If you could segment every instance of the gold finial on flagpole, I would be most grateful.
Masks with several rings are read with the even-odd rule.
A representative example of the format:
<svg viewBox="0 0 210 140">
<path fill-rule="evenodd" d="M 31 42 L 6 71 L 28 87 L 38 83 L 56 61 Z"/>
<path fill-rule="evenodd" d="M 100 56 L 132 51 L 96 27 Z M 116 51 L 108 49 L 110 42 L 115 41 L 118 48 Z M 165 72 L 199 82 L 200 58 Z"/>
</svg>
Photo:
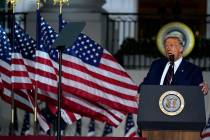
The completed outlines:
<svg viewBox="0 0 210 140">
<path fill-rule="evenodd" d="M 7 0 L 7 3 L 15 4 L 16 2 L 16 0 Z"/>
<path fill-rule="evenodd" d="M 58 2 L 61 6 L 62 3 L 62 5 L 67 4 L 69 4 L 69 0 L 53 0 L 55 6 Z"/>
<path fill-rule="evenodd" d="M 16 0 L 7 0 L 7 3 L 9 3 L 12 5 L 11 9 L 12 7 L 12 11 L 14 14 L 16 4 Z"/>
<path fill-rule="evenodd" d="M 37 0 L 36 4 L 37 2 L 37 8 L 39 11 L 40 7 L 40 0 Z"/>
<path fill-rule="evenodd" d="M 62 8 L 64 4 L 70 5 L 69 4 L 69 0 L 53 0 L 54 5 L 57 5 L 55 4 L 59 3 L 60 9 L 60 15 L 62 12 Z"/>
</svg>

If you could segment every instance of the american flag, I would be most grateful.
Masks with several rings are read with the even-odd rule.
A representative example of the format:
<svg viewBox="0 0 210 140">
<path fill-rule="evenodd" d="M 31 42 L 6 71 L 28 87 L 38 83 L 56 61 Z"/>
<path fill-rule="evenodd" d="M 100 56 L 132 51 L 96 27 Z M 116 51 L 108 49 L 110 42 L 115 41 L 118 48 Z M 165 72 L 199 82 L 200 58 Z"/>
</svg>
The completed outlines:
<svg viewBox="0 0 210 140">
<path fill-rule="evenodd" d="M 134 122 L 133 116 L 130 112 L 127 116 L 126 122 L 125 125 L 125 132 L 124 136 L 127 137 L 133 137 L 137 135 L 137 129 Z"/>
<path fill-rule="evenodd" d="M 12 74 L 11 63 L 12 49 L 8 38 L 5 32 L 1 26 L 0 28 L 0 69 L 1 79 L 3 83 L 3 90 L 2 97 L 5 101 L 9 102 L 11 101 L 11 97 L 12 83 L 11 78 Z M 21 106 L 26 109 L 31 110 L 31 108 L 27 103 L 27 95 L 25 94 L 20 91 L 16 91 L 15 94 L 14 98 L 21 101 L 19 102 L 18 102 L 15 104 Z M 26 106 L 24 105 L 27 104 Z M 23 94 L 23 97 L 22 95 Z"/>
<path fill-rule="evenodd" d="M 9 39 L 6 35 L 6 33 L 0 25 L 0 64 L 1 78 L 3 83 L 5 83 L 6 82 L 8 86 L 7 88 L 11 89 L 11 57 L 12 49 L 10 44 Z"/>
<path fill-rule="evenodd" d="M 43 89 L 47 90 L 47 88 L 44 88 L 49 84 L 43 83 L 42 85 L 38 83 L 37 85 L 36 80 L 36 73 L 41 73 L 46 72 L 43 70 L 42 72 L 40 69 L 36 69 L 36 54 L 35 56 L 36 50 L 36 41 L 34 41 L 34 39 L 27 34 L 25 32 L 18 24 L 15 24 L 15 39 L 17 46 L 18 44 L 17 48 L 22 56 L 25 63 L 24 63 L 29 74 L 30 79 L 32 80 L 34 85 L 40 89 Z M 48 76 L 46 75 L 45 75 L 46 77 Z M 38 91 L 42 92 L 40 90 Z M 45 95 L 44 92 L 43 94 Z"/>
<path fill-rule="evenodd" d="M 40 89 L 39 91 L 38 89 L 39 95 L 40 97 L 44 97 L 45 99 L 50 100 L 49 99 L 55 103 L 57 103 L 57 93 L 58 91 L 57 86 L 58 84 L 57 73 L 53 67 L 51 60 L 48 53 L 49 49 L 53 49 L 50 46 L 53 44 L 58 35 L 53 29 L 51 26 L 46 25 L 46 22 L 43 22 L 44 18 L 40 16 L 40 12 L 38 9 L 37 14 L 37 18 L 38 36 L 39 36 L 37 45 L 36 50 L 36 76 L 36 84 Z M 71 124 L 77 120 L 81 118 L 82 117 L 78 114 L 72 112 L 67 108 L 62 108 L 61 111 L 61 116 L 64 121 L 69 124 Z M 57 110 L 56 106 L 51 105 L 50 108 L 54 113 L 57 113 Z"/>
<path fill-rule="evenodd" d="M 12 86 L 12 82 L 11 78 L 12 74 L 12 69 L 11 65 L 12 57 L 12 49 L 8 39 L 4 30 L 0 26 L 0 69 L 2 81 L 3 81 L 4 89 L 2 96 L 2 97 L 5 101 L 10 103 L 11 101 L 11 95 L 13 89 Z M 19 90 L 17 90 L 13 91 L 14 93 L 14 95 L 15 105 L 23 109 L 25 109 L 31 112 L 33 112 L 34 106 L 33 98 L 32 98 L 27 90 L 23 89 Z M 37 116 L 37 118 L 42 128 L 46 131 L 50 128 L 49 127 L 44 118 L 38 113 Z"/>
<path fill-rule="evenodd" d="M 104 106 L 100 106 L 94 102 L 90 102 L 85 98 L 77 96 L 76 96 L 71 92 L 68 90 L 64 91 L 65 87 L 69 86 L 70 89 L 71 87 L 70 83 L 66 83 L 68 84 L 62 85 L 63 93 L 62 106 L 67 109 L 71 109 L 74 112 L 76 112 L 85 116 L 92 117 L 99 120 L 108 122 L 113 125 L 118 125 L 122 119 L 125 115 L 123 113 L 109 107 Z M 57 77 L 58 69 L 58 51 L 52 48 L 52 44 L 57 36 L 55 32 L 52 27 L 50 27 L 46 21 L 42 18 L 40 18 L 40 27 L 41 27 L 40 31 L 41 31 L 40 35 L 42 35 L 41 40 L 40 39 L 41 44 L 37 49 L 37 54 L 36 52 L 37 57 L 38 65 L 41 65 L 36 68 L 42 69 L 46 69 L 48 73 L 46 74 L 51 75 L 56 75 Z M 57 79 L 56 81 L 52 78 L 51 77 L 47 79 L 43 77 L 42 79 L 40 75 L 39 82 L 42 83 L 49 84 L 48 87 L 48 93 L 51 93 L 51 95 L 57 93 Z M 67 57 L 62 66 L 64 68 L 61 68 L 69 71 L 67 72 L 70 72 L 71 64 L 67 62 L 70 62 Z M 66 79 L 64 75 L 65 74 L 66 76 L 67 71 L 62 71 L 62 81 L 71 81 L 71 79 Z M 52 82 L 48 81 L 52 79 Z M 46 67 L 48 68 L 43 68 Z M 68 107 L 70 106 L 71 108 Z"/>
<path fill-rule="evenodd" d="M 202 140 L 210 140 L 210 118 L 209 116 L 208 122 L 205 127 L 203 131 L 201 132 L 201 136 Z"/>
<path fill-rule="evenodd" d="M 106 50 L 99 45 L 86 35 L 81 32 L 79 36 L 76 40 L 73 46 L 65 50 L 63 56 L 63 83 L 62 87 L 64 91 L 74 94 L 74 95 L 88 100 L 96 103 L 100 105 L 104 105 L 112 108 L 118 110 L 126 112 L 136 113 L 138 107 L 136 102 L 137 98 L 137 91 L 138 87 L 134 83 L 125 71 Z M 56 60 L 56 55 L 51 54 Z"/>
<path fill-rule="evenodd" d="M 30 133 L 30 113 L 29 112 L 25 112 L 23 123 L 23 125 L 21 131 L 21 135 L 29 135 Z"/>
<path fill-rule="evenodd" d="M 67 93 L 64 93 L 64 97 L 68 99 L 69 96 L 73 96 L 84 99 L 91 102 L 96 104 L 111 112 L 112 115 L 120 121 L 125 117 L 124 112 L 136 112 L 137 108 L 136 97 L 137 86 L 132 82 L 130 78 L 120 65 L 116 63 L 112 56 L 104 49 L 87 36 L 81 33 L 77 39 L 72 47 L 68 48 L 64 51 L 63 58 L 63 70 L 62 89 Z"/>
<path fill-rule="evenodd" d="M 58 97 L 54 96 L 50 96 L 47 91 L 46 93 L 44 90 L 46 90 L 48 86 L 48 83 L 40 83 L 36 84 L 36 73 L 40 73 L 44 75 L 45 71 L 41 71 L 40 69 L 36 70 L 35 68 L 36 64 L 35 60 L 36 58 L 35 54 L 36 50 L 36 43 L 33 39 L 32 37 L 31 37 L 27 34 L 25 32 L 17 23 L 15 26 L 15 34 L 16 40 L 15 40 L 18 45 L 17 49 L 21 54 L 23 58 L 24 64 L 25 65 L 27 70 L 29 73 L 30 78 L 35 86 L 39 87 L 38 92 L 39 97 L 45 101 L 48 100 L 57 100 L 56 98 Z M 70 112 L 66 110 L 62 109 L 62 117 L 66 123 L 72 124 L 73 121 L 75 121 L 80 118 L 80 116 L 76 114 L 75 115 Z M 54 105 L 54 109 L 56 113 L 56 108 Z M 53 107 L 52 104 L 51 107 Z M 44 68 L 46 68 L 45 66 Z M 54 95 L 56 95 L 55 93 Z"/>
<path fill-rule="evenodd" d="M 108 137 L 113 135 L 113 127 L 110 125 L 106 123 L 104 127 L 104 130 L 102 136 Z"/>
<path fill-rule="evenodd" d="M 14 47 L 12 51 L 12 58 L 11 62 L 12 74 L 12 79 L 13 89 L 26 89 L 33 90 L 33 85 L 26 67 L 26 65 L 23 58 L 22 54 L 25 55 L 23 54 L 25 53 L 21 53 L 21 47 L 28 48 L 33 48 L 30 45 L 32 44 L 29 41 L 35 42 L 32 40 L 27 40 L 27 38 L 22 38 L 20 34 L 19 36 L 19 30 L 15 30 L 14 45 Z M 15 29 L 17 29 L 17 25 L 15 25 Z M 20 42 L 24 42 L 22 43 L 20 45 Z M 30 51 L 32 51 L 31 49 Z"/>
<path fill-rule="evenodd" d="M 75 101 L 82 105 L 86 105 L 83 103 L 85 102 L 87 103 L 86 106 L 87 106 L 91 107 L 87 109 L 89 109 L 97 111 L 101 111 L 99 112 L 103 111 L 103 109 L 105 110 L 105 113 L 102 115 L 108 115 L 111 117 L 107 117 L 112 120 L 112 119 L 110 118 L 115 117 L 118 119 L 119 119 L 117 123 L 116 124 L 116 121 L 114 125 L 118 125 L 118 122 L 121 122 L 123 117 L 125 116 L 124 113 L 120 113 L 120 112 L 116 110 L 111 108 L 104 105 L 100 106 L 96 105 L 94 107 L 92 103 L 91 105 L 91 103 L 86 101 L 81 98 L 79 99 L 77 96 L 77 99 L 75 97 L 74 101 Z M 62 15 L 59 15 L 59 22 L 60 30 L 62 30 L 65 26 L 67 23 L 66 21 L 62 19 Z M 68 100 L 70 96 L 66 96 L 67 98 Z M 113 122 L 114 122 L 113 120 L 111 123 L 113 126 Z M 107 112 L 108 109 L 111 112 Z M 100 120 L 102 119 L 97 118 L 96 119 Z M 104 108 L 102 109 L 100 107 Z M 88 115 L 86 116 L 91 116 L 89 115 Z M 73 95 L 72 97 L 74 97 Z M 78 98 L 79 100 L 77 100 Z M 82 100 L 83 102 L 81 102 Z M 103 121 L 103 119 L 101 120 Z"/>
<path fill-rule="evenodd" d="M 70 79 L 72 81 L 66 81 L 67 85 L 64 81 L 64 86 L 67 90 L 71 92 L 76 90 L 83 93 L 81 97 L 87 98 L 91 101 L 92 97 L 97 97 L 97 99 L 102 105 L 109 106 L 118 110 L 125 110 L 129 112 L 137 109 L 136 105 L 137 87 L 133 82 L 125 71 L 116 61 L 110 53 L 109 53 L 98 44 L 86 35 L 82 33 L 80 33 L 72 48 L 70 47 L 66 49 L 64 53 L 66 57 L 65 56 L 64 61 L 68 64 L 64 64 L 65 69 L 64 72 L 66 75 L 62 77 L 68 79 L 73 75 L 73 78 Z M 72 83 L 76 85 L 76 89 L 69 90 L 73 87 L 68 87 L 68 83 Z M 114 101 L 120 98 L 123 101 L 117 105 Z M 84 90 L 78 90 L 80 85 L 84 86 Z M 128 104 L 127 106 L 122 108 L 120 107 L 123 103 Z M 66 70 L 74 71 L 68 75 Z M 124 88 L 130 93 L 126 94 Z M 63 20 L 62 23 L 64 25 L 67 23 Z M 72 61 L 76 60 L 75 63 Z M 83 92 L 86 90 L 87 92 Z M 80 94 L 76 94 L 77 96 Z M 88 95 L 87 97 L 84 95 Z M 78 75 L 83 74 L 80 76 Z M 116 104 L 116 109 L 115 107 Z"/>
<path fill-rule="evenodd" d="M 68 92 L 75 95 L 74 96 L 80 97 L 92 102 L 94 102 L 102 106 L 121 119 L 124 117 L 122 112 L 136 112 L 137 108 L 136 97 L 137 90 L 137 86 L 133 82 L 125 71 L 108 52 L 90 38 L 81 32 L 79 36 L 73 46 L 68 48 L 64 51 L 63 60 L 63 89 L 67 92 L 64 97 L 68 97 Z M 120 100 L 120 102 L 116 101 Z"/>
<path fill-rule="evenodd" d="M 91 119 L 89 124 L 87 136 L 91 136 L 89 137 L 94 136 L 95 136 L 95 120 L 93 119 Z"/>
</svg>

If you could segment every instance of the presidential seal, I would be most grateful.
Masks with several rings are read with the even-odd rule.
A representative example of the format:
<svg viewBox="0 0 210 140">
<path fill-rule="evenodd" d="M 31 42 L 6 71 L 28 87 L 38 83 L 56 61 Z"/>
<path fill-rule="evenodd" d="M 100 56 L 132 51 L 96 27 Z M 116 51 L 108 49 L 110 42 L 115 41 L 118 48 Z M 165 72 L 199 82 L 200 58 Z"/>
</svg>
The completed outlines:
<svg viewBox="0 0 210 140">
<path fill-rule="evenodd" d="M 168 34 L 175 31 L 181 33 L 183 37 L 183 44 L 184 50 L 183 55 L 184 57 L 188 55 L 193 49 L 195 43 L 195 39 L 194 35 L 192 31 L 188 26 L 183 23 L 179 22 L 172 22 L 170 23 L 169 23 L 163 26 L 159 31 L 157 35 L 156 43 L 159 51 L 161 52 L 161 54 L 165 55 L 164 44 L 164 37 Z"/>
<path fill-rule="evenodd" d="M 171 116 L 178 115 L 183 109 L 185 105 L 184 99 L 182 95 L 179 92 L 175 91 L 168 91 L 164 93 L 163 93 L 160 98 L 159 101 L 159 106 L 161 111 L 165 114 Z"/>
</svg>

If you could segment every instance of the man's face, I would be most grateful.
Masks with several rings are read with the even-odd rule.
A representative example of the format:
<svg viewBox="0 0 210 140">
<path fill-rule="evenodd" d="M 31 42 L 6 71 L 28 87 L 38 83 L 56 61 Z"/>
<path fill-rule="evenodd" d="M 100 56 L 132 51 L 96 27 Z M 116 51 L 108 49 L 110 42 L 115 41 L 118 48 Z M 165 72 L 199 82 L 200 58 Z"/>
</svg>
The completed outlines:
<svg viewBox="0 0 210 140">
<path fill-rule="evenodd" d="M 169 58 L 170 55 L 174 55 L 174 59 L 176 60 L 180 58 L 182 56 L 183 48 L 180 42 L 177 38 L 167 38 L 164 43 L 165 53 L 166 53 L 166 57 Z"/>
</svg>

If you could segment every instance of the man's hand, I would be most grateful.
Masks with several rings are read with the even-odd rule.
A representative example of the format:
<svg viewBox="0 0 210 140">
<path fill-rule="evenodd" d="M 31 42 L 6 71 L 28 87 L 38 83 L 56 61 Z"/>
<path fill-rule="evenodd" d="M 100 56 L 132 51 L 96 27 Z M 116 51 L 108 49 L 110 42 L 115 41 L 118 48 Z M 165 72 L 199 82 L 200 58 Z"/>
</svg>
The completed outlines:
<svg viewBox="0 0 210 140">
<path fill-rule="evenodd" d="M 204 94 L 205 95 L 209 94 L 208 93 L 208 88 L 209 90 L 208 85 L 206 82 L 204 82 L 198 85 L 200 86 L 202 91 Z"/>
</svg>

